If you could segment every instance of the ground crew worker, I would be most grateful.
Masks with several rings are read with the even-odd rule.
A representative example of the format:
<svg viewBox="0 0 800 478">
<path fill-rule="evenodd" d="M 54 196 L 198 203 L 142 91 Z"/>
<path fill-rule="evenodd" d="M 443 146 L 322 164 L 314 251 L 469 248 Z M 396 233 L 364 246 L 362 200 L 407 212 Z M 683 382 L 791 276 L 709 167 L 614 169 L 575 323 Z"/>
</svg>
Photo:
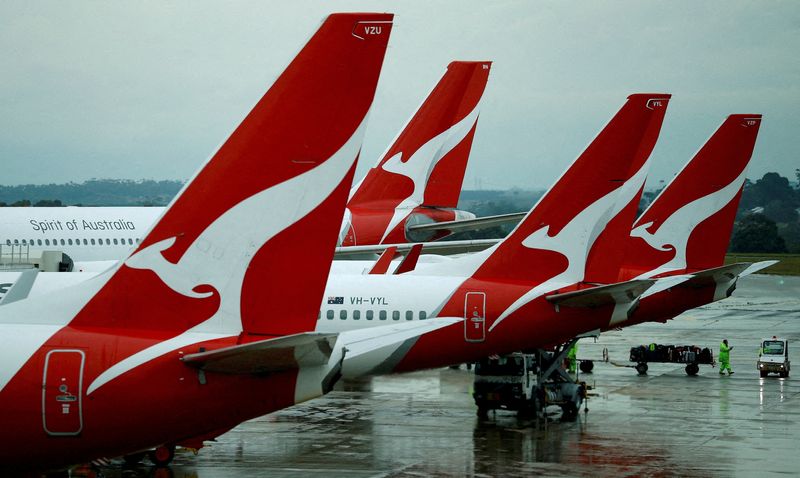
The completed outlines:
<svg viewBox="0 0 800 478">
<path fill-rule="evenodd" d="M 720 350 L 719 354 L 720 366 L 719 374 L 722 375 L 727 368 L 729 376 L 734 373 L 731 368 L 730 363 L 730 351 L 733 347 L 728 345 L 727 339 L 724 339 L 720 345 Z"/>
<path fill-rule="evenodd" d="M 568 363 L 568 373 L 576 373 L 577 353 L 577 340 L 569 350 L 567 355 Z"/>
</svg>

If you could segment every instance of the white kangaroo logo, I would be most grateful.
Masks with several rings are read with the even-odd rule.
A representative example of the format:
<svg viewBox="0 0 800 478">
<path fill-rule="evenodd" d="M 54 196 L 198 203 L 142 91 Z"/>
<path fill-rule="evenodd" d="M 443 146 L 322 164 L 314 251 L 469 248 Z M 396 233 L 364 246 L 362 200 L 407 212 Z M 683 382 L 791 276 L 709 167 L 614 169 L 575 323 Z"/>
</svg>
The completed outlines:
<svg viewBox="0 0 800 478">
<path fill-rule="evenodd" d="M 490 327 L 490 331 L 512 313 L 543 294 L 560 286 L 555 284 L 573 284 L 583 280 L 588 254 L 595 241 L 612 219 L 635 198 L 645 182 L 649 166 L 648 160 L 637 172 L 622 185 L 599 199 L 580 212 L 554 236 L 549 235 L 549 226 L 541 227 L 533 232 L 520 243 L 525 247 L 531 249 L 538 249 L 556 252 L 567 258 L 568 266 L 564 271 L 529 290 L 508 307 Z"/>
<path fill-rule="evenodd" d="M 273 237 L 305 216 L 322 203 L 343 180 L 356 158 L 362 139 L 366 122 L 366 117 L 347 142 L 327 160 L 315 168 L 247 198 L 231 208 L 209 225 L 194 241 L 176 264 L 169 262 L 161 254 L 175 242 L 174 237 L 150 245 L 127 259 L 124 265 L 136 269 L 151 270 L 172 290 L 187 297 L 202 298 L 210 296 L 212 292 L 198 293 L 193 290 L 200 285 L 209 285 L 220 293 L 220 307 L 211 317 L 174 338 L 158 343 L 119 362 L 100 374 L 88 388 L 87 394 L 127 371 L 167 352 L 198 341 L 197 334 L 204 334 L 206 340 L 240 334 L 242 330 L 240 303 L 244 277 L 253 255 Z"/>
<path fill-rule="evenodd" d="M 399 152 L 387 160 L 381 167 L 386 171 L 405 176 L 413 182 L 414 188 L 413 192 L 396 206 L 393 215 L 386 229 L 381 241 L 409 214 L 411 209 L 422 204 L 424 200 L 425 187 L 437 163 L 464 140 L 475 124 L 479 114 L 479 102 L 470 113 L 461 120 L 420 147 L 406 162 L 401 161 L 403 153 Z"/>
<path fill-rule="evenodd" d="M 647 230 L 654 222 L 650 222 L 633 227 L 630 236 L 644 239 L 651 248 L 661 251 L 676 250 L 673 258 L 655 269 L 640 275 L 636 279 L 648 278 L 662 273 L 686 269 L 686 254 L 688 241 L 695 228 L 701 223 L 718 212 L 732 200 L 741 188 L 745 178 L 745 170 L 743 170 L 738 177 L 725 187 L 686 204 L 674 212 L 652 233 Z"/>
</svg>

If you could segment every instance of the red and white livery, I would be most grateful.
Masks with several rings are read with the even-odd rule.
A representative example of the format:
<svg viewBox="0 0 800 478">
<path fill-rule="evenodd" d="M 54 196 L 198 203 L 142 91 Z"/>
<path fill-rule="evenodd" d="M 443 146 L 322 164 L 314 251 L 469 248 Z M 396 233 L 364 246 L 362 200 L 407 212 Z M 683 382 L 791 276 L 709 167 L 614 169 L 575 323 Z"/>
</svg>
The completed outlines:
<svg viewBox="0 0 800 478">
<path fill-rule="evenodd" d="M 446 236 L 448 231 L 438 231 L 414 234 L 410 228 L 419 225 L 475 218 L 473 214 L 456 209 L 480 111 L 480 101 L 487 83 L 491 65 L 489 61 L 455 61 L 448 65 L 447 71 L 377 163 L 352 190 L 343 224 L 343 246 L 347 246 L 428 241 Z"/>
<path fill-rule="evenodd" d="M 0 415 L 4 432 L 0 441 L 0 467 L 46 469 L 193 440 L 231 428 L 242 421 L 323 394 L 338 377 L 345 335 L 309 333 L 314 327 L 365 126 L 392 25 L 391 14 L 331 14 L 240 125 L 169 206 L 130 257 L 89 281 L 31 300 L 20 300 L 0 308 Z"/>
</svg>

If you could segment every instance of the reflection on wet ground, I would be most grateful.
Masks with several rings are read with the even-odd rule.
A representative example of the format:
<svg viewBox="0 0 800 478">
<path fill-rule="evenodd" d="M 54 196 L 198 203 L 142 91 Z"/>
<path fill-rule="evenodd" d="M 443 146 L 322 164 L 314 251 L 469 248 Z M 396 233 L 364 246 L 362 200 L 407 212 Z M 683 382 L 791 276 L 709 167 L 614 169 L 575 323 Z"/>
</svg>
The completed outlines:
<svg viewBox="0 0 800 478">
<path fill-rule="evenodd" d="M 741 476 L 797 473 L 800 465 L 797 443 L 800 438 L 800 369 L 791 379 L 759 378 L 755 365 L 760 338 L 780 334 L 796 344 L 800 339 L 800 279 L 756 276 L 743 281 L 733 298 L 686 314 L 667 324 L 645 324 L 580 342 L 579 358 L 596 360 L 594 374 L 581 376 L 596 389 L 588 404 L 589 412 L 572 422 L 520 420 L 512 413 L 499 412 L 487 420 L 478 419 L 470 396 L 471 372 L 446 369 L 339 384 L 336 391 L 325 397 L 242 424 L 196 454 L 180 450 L 172 468 L 157 470 L 143 465 L 130 470 L 117 465 L 101 469 L 98 476 L 113 477 L 152 476 L 182 478 L 273 476 L 299 477 L 422 476 Z M 698 376 L 689 378 L 678 364 L 651 364 L 648 375 L 640 378 L 632 368 L 599 362 L 605 347 L 614 363 L 626 366 L 630 347 L 651 342 L 700 345 L 715 350 L 724 337 L 734 345 L 731 358 L 735 376 L 719 376 L 716 369 L 703 365 Z"/>
</svg>

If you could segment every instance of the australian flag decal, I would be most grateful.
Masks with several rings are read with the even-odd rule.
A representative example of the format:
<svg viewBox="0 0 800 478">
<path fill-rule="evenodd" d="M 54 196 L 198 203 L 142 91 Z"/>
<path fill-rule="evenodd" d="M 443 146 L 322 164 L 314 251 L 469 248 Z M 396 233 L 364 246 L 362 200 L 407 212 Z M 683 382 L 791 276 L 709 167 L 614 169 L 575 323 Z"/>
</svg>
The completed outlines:
<svg viewBox="0 0 800 478">
<path fill-rule="evenodd" d="M 344 297 L 338 296 L 329 296 L 327 300 L 327 304 L 332 304 L 343 305 L 344 303 Z"/>
</svg>

